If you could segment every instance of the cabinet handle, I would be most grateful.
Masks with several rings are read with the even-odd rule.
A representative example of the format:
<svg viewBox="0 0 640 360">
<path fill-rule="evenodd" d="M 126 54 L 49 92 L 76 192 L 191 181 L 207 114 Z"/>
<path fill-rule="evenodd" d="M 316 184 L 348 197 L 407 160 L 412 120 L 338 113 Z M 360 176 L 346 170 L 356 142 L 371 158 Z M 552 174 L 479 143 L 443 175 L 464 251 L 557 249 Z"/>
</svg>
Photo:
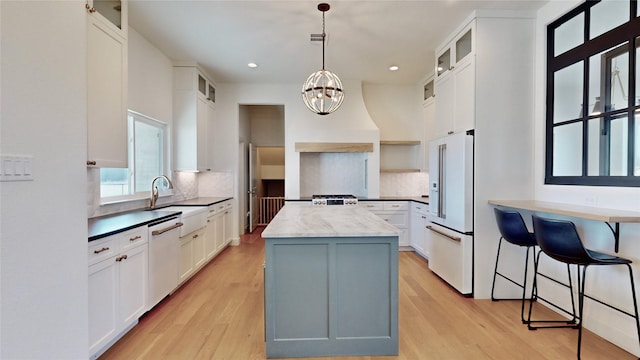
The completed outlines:
<svg viewBox="0 0 640 360">
<path fill-rule="evenodd" d="M 450 135 L 454 133 L 453 131 L 448 131 L 448 133 L 446 134 Z"/>
<path fill-rule="evenodd" d="M 137 236 L 136 236 L 132 238 L 128 239 L 131 241 L 134 241 L 141 238 L 141 236 L 139 235 Z"/>
<path fill-rule="evenodd" d="M 374 205 L 366 205 L 366 207 L 370 208 L 374 207 Z"/>
<path fill-rule="evenodd" d="M 230 211 L 225 211 L 224 215 L 225 214 L 228 214 L 229 212 Z"/>
<path fill-rule="evenodd" d="M 425 216 L 421 216 L 422 219 L 426 219 L 426 217 Z"/>
<path fill-rule="evenodd" d="M 207 223 L 210 223 L 212 221 L 208 219 L 207 218 Z"/>
<path fill-rule="evenodd" d="M 400 207 L 400 205 L 393 205 L 391 206 L 395 208 Z"/>
<path fill-rule="evenodd" d="M 457 242 L 461 242 L 461 238 L 459 237 L 452 236 L 436 229 L 429 225 L 430 226 L 426 226 L 426 228 L 437 233 Z"/>
<path fill-rule="evenodd" d="M 114 260 L 117 262 L 120 262 L 125 259 L 127 259 L 127 255 L 123 255 L 118 257 Z"/>
<path fill-rule="evenodd" d="M 449 70 L 453 70 L 455 67 L 456 66 L 451 66 L 450 65 Z"/>
<path fill-rule="evenodd" d="M 195 234 L 191 237 L 194 239 L 198 237 L 200 235 L 196 234 Z"/>
<path fill-rule="evenodd" d="M 104 247 L 98 250 L 94 250 L 94 253 L 97 254 L 98 254 L 105 251 L 109 250 L 109 247 Z"/>
<path fill-rule="evenodd" d="M 91 6 L 87 3 L 86 2 L 85 7 L 88 11 L 89 13 L 93 13 L 97 11 L 96 10 L 94 7 L 89 7 Z"/>
<path fill-rule="evenodd" d="M 95 166 L 97 164 L 96 161 L 93 161 L 90 160 L 86 161 L 86 164 L 89 166 Z"/>
</svg>

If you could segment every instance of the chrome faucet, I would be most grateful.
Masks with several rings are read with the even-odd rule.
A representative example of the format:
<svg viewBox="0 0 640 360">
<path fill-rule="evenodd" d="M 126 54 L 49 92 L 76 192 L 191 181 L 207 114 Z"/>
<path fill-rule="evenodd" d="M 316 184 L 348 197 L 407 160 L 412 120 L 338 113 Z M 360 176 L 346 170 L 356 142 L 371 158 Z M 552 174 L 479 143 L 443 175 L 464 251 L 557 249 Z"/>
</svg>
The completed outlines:
<svg viewBox="0 0 640 360">
<path fill-rule="evenodd" d="M 155 184 L 155 182 L 159 179 L 164 179 L 168 182 L 169 189 L 174 189 L 173 184 L 170 179 L 166 176 L 164 175 L 163 175 L 155 177 L 152 181 L 151 188 L 150 207 L 150 209 L 154 209 L 159 195 L 159 191 L 158 188 Z"/>
</svg>

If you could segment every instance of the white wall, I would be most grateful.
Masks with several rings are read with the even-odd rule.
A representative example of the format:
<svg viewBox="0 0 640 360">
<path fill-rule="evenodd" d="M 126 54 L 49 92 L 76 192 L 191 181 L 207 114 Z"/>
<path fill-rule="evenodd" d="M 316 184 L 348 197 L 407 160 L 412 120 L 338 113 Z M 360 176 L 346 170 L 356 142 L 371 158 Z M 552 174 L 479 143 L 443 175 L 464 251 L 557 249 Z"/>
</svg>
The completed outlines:
<svg viewBox="0 0 640 360">
<path fill-rule="evenodd" d="M 86 14 L 83 3 L 73 1 L 1 1 L 1 45 L 1 154 L 33 155 L 33 182 L 0 182 L 0 249 L 1 290 L 0 294 L 1 334 L 1 359 L 82 359 L 88 357 L 88 314 L 86 190 L 87 75 Z"/>
<path fill-rule="evenodd" d="M 284 105 L 285 113 L 285 197 L 296 199 L 300 197 L 300 156 L 295 150 L 295 142 L 374 142 L 374 153 L 368 153 L 368 170 L 369 197 L 379 196 L 379 130 L 371 120 L 363 101 L 360 81 L 344 81 L 346 95 L 344 103 L 335 113 L 323 116 L 313 114 L 305 107 L 300 96 L 300 84 L 274 84 L 266 85 L 220 84 L 219 116 L 225 119 L 224 128 L 219 130 L 226 135 L 217 145 L 219 150 L 227 152 L 231 149 L 238 149 L 238 131 L 239 105 Z M 237 165 L 238 153 L 228 155 L 228 164 L 223 164 L 224 168 L 236 169 Z"/>
<path fill-rule="evenodd" d="M 544 185 L 545 117 L 545 105 L 546 89 L 545 76 L 537 76 L 535 94 L 536 103 L 535 110 L 534 146 L 535 162 L 535 199 L 538 200 L 636 211 L 640 210 L 640 188 Z M 584 325 L 589 329 L 638 356 L 640 352 L 637 335 L 632 319 L 587 300 L 585 304 Z M 588 270 L 587 293 L 604 301 L 620 306 L 632 312 L 627 272 L 622 268 L 615 269 L 600 267 L 595 267 Z M 544 74 L 546 70 L 546 26 L 551 22 L 581 2 L 577 1 L 553 1 L 539 10 L 536 28 L 536 57 L 535 61 L 536 73 Z M 571 218 L 575 223 L 586 246 L 595 250 L 612 253 L 614 240 L 611 232 L 604 223 L 600 222 Z M 620 225 L 620 251 L 618 255 L 631 259 L 634 263 L 633 268 L 637 290 L 639 290 L 640 262 L 640 224 L 624 224 Z M 566 297 L 566 289 L 547 289 L 545 294 L 555 298 Z M 547 264 L 546 271 L 553 271 L 553 266 L 559 264 Z M 529 218 L 530 213 L 523 214 Z"/>
</svg>

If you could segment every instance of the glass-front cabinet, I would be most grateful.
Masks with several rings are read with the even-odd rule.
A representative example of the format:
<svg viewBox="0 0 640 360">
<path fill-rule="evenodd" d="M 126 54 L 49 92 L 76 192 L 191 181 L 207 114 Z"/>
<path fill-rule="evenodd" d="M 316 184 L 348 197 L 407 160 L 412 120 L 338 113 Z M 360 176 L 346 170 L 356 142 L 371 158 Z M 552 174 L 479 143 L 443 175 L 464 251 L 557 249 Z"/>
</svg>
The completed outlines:
<svg viewBox="0 0 640 360">
<path fill-rule="evenodd" d="M 441 76 L 452 70 L 470 55 L 474 52 L 475 47 L 474 43 L 475 41 L 474 37 L 475 21 L 472 21 L 457 33 L 455 37 L 443 47 L 437 50 L 437 60 L 435 72 L 437 77 Z"/>
<path fill-rule="evenodd" d="M 128 25 L 127 20 L 127 9 L 128 9 L 126 1 L 114 0 L 88 0 L 85 4 L 87 11 L 104 24 L 120 34 L 126 38 L 127 28 Z"/>
</svg>

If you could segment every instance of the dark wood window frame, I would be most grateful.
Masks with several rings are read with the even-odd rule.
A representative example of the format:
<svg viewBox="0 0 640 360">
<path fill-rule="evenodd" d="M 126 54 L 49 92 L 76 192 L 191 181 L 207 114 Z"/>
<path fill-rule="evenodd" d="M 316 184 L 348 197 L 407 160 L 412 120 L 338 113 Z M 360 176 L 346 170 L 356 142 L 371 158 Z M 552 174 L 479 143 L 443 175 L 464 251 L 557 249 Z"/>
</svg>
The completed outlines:
<svg viewBox="0 0 640 360">
<path fill-rule="evenodd" d="M 634 139 L 635 129 L 635 114 L 636 110 L 640 111 L 640 105 L 635 103 L 636 95 L 636 60 L 636 45 L 640 35 L 640 17 L 636 17 L 637 0 L 630 0 L 629 5 L 629 21 L 592 39 L 589 39 L 590 17 L 590 9 L 601 1 L 586 1 L 547 26 L 547 41 L 546 138 L 545 171 L 545 184 L 636 187 L 640 187 L 640 176 L 634 176 L 634 155 L 635 144 L 639 139 Z M 626 49 L 621 50 L 629 54 L 629 77 L 628 102 L 627 106 L 621 109 L 615 109 L 605 108 L 602 114 L 595 115 L 583 110 L 581 116 L 575 119 L 554 123 L 553 117 L 554 101 L 554 72 L 580 62 L 583 62 L 583 85 L 582 104 L 588 104 L 589 94 L 589 61 L 591 56 L 600 54 L 616 46 L 616 49 L 605 53 L 608 57 L 612 51 L 621 51 L 616 45 L 627 44 Z M 591 119 L 603 117 L 601 124 L 605 132 L 611 119 L 627 116 L 628 121 L 627 132 L 627 176 L 587 175 L 588 166 L 588 123 Z M 582 174 L 578 176 L 553 176 L 553 170 L 554 141 L 553 136 L 555 127 L 566 125 L 582 122 Z M 555 30 L 568 21 L 584 14 L 584 41 L 579 45 L 559 55 L 554 55 L 554 38 Z M 608 157 L 603 165 L 601 160 L 600 173 L 608 172 L 609 161 L 608 156 L 609 146 L 608 139 L 601 139 L 600 158 Z"/>
</svg>

